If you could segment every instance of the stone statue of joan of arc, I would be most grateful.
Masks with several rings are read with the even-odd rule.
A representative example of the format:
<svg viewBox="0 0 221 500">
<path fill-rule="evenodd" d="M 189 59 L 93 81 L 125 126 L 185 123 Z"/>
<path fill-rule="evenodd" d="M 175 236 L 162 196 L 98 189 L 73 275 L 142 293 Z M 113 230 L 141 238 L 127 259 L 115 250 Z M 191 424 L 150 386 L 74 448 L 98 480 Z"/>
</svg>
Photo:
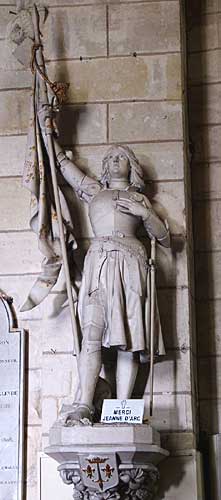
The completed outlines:
<svg viewBox="0 0 221 500">
<path fill-rule="evenodd" d="M 89 216 L 94 236 L 84 261 L 83 277 L 78 299 L 78 313 L 82 336 L 82 343 L 79 361 L 80 387 L 78 402 L 69 419 L 74 423 L 85 418 L 91 420 L 93 411 L 93 399 L 102 364 L 102 348 L 117 350 L 116 387 L 116 396 L 120 399 L 129 399 L 132 393 L 141 357 L 148 361 L 150 336 L 149 327 L 149 284 L 148 259 L 145 248 L 136 236 L 139 226 L 143 224 L 149 238 L 155 238 L 157 242 L 166 247 L 170 245 L 168 230 L 152 208 L 148 198 L 142 193 L 144 186 L 143 173 L 138 161 L 131 149 L 122 145 L 115 145 L 109 148 L 103 160 L 101 179 L 98 180 L 86 175 L 71 161 L 67 157 L 55 139 L 55 152 L 57 160 L 57 167 L 64 178 L 83 202 L 88 204 Z M 162 337 L 158 310 L 156 306 L 155 331 L 155 356 L 165 354 Z M 42 125 L 48 116 L 48 109 L 42 108 L 39 114 Z"/>
</svg>

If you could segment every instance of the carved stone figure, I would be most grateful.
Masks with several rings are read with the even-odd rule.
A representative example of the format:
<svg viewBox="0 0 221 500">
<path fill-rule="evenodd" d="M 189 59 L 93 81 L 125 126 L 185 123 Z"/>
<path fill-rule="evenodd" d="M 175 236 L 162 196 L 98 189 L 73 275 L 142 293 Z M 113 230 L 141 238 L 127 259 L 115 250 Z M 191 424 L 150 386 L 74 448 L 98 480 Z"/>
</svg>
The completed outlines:
<svg viewBox="0 0 221 500">
<path fill-rule="evenodd" d="M 121 427 L 99 424 L 81 429 L 73 424 L 90 424 L 94 419 L 94 406 L 97 406 L 98 387 L 102 376 L 110 381 L 104 354 L 114 352 L 116 359 L 116 397 L 122 400 L 131 397 L 140 362 L 150 363 L 150 414 L 152 414 L 153 378 L 153 359 L 165 353 L 155 292 L 155 240 L 168 248 L 169 242 L 168 229 L 153 210 L 147 197 L 142 193 L 144 186 L 142 169 L 133 152 L 127 146 L 115 145 L 110 148 L 104 158 L 101 178 L 97 180 L 84 174 L 77 166 L 66 157 L 55 138 L 53 118 L 53 110 L 62 103 L 67 85 L 50 81 L 46 74 L 39 23 L 40 17 L 35 3 L 32 12 L 23 12 L 21 1 L 19 12 L 11 26 L 10 31 L 16 57 L 24 64 L 32 47 L 31 66 L 34 77 L 32 95 L 30 124 L 23 180 L 24 184 L 31 194 L 31 212 L 30 225 L 38 237 L 39 249 L 44 256 L 41 273 L 34 284 L 23 307 L 23 311 L 32 309 L 45 299 L 64 269 L 65 283 L 69 304 L 79 376 L 79 387 L 73 404 L 63 413 L 50 430 L 49 445 L 45 452 L 60 463 L 58 469 L 64 482 L 74 487 L 73 496 L 76 500 L 139 499 L 153 500 L 160 477 L 156 465 L 169 454 L 160 447 L 160 435 L 148 425 L 125 425 Z M 73 299 L 69 263 L 70 252 L 77 247 L 68 206 L 59 180 L 63 177 L 83 202 L 87 203 L 94 236 L 84 262 L 83 276 L 77 303 L 77 311 L 82 337 L 80 349 Z M 145 247 L 137 237 L 137 230 L 142 224 L 151 242 L 151 259 L 149 260 Z"/>
<path fill-rule="evenodd" d="M 68 417 L 67 423 L 72 424 L 83 419 L 91 420 L 94 394 L 102 363 L 102 348 L 117 348 L 116 393 L 118 399 L 130 398 L 134 385 L 140 357 L 148 361 L 149 345 L 150 340 L 149 329 L 150 320 L 149 303 L 150 292 L 149 287 L 148 259 L 145 248 L 135 234 L 142 223 L 150 239 L 154 238 L 162 245 L 169 247 L 169 237 L 168 230 L 153 210 L 148 199 L 142 192 L 144 185 L 142 169 L 132 150 L 125 146 L 115 145 L 108 150 L 103 160 L 102 173 L 100 180 L 87 176 L 64 154 L 57 141 L 54 142 L 58 168 L 65 179 L 84 203 L 88 204 L 90 221 L 94 234 L 94 238 L 85 258 L 82 282 L 78 302 L 78 312 L 82 335 L 81 351 L 79 360 L 80 388 L 78 405 Z M 156 308 L 155 329 L 155 355 L 164 354 L 164 349 L 157 306 Z M 43 125 L 49 114 L 49 108 L 42 107 L 39 115 Z"/>
<path fill-rule="evenodd" d="M 57 185 L 56 167 L 83 202 L 88 203 L 89 215 L 94 237 L 85 259 L 82 282 L 78 299 L 78 313 L 82 337 L 81 351 L 78 362 L 80 385 L 77 398 L 77 405 L 68 417 L 66 423 L 71 424 L 81 421 L 91 422 L 95 392 L 102 365 L 102 354 L 104 349 L 115 350 L 117 354 L 116 385 L 116 397 L 124 400 L 131 396 L 140 360 L 149 361 L 149 356 L 153 367 L 153 357 L 164 353 L 164 349 L 153 280 L 150 284 L 149 260 L 144 246 L 135 234 L 142 223 L 148 236 L 165 246 L 169 246 L 169 238 L 168 229 L 153 210 L 148 199 L 142 192 L 144 185 L 142 169 L 134 154 L 128 147 L 120 145 L 111 146 L 104 158 L 100 181 L 83 174 L 79 168 L 66 157 L 53 135 L 53 108 L 63 100 L 66 86 L 49 80 L 46 73 L 42 46 L 38 8 L 34 6 L 33 16 L 21 12 L 11 26 L 10 35 L 11 40 L 20 46 L 25 39 L 34 41 L 31 63 L 34 76 L 30 125 L 24 173 L 24 183 L 31 193 L 31 227 L 38 234 L 39 248 L 44 256 L 41 276 L 37 279 L 22 310 L 26 310 L 36 306 L 44 299 L 55 284 L 63 262 L 66 277 L 67 287 L 73 330 L 77 331 L 74 312 L 66 246 L 70 233 L 70 225 L 65 222 L 64 211 L 59 198 L 62 194 Z M 54 96 L 49 106 L 48 87 Z M 154 318 L 154 346 L 150 328 L 153 333 L 153 316 Z M 154 306 L 150 315 L 150 296 Z M 78 355 L 79 348 L 77 339 L 75 350 Z M 44 154 L 47 149 L 48 157 L 45 162 Z M 150 389 L 153 393 L 153 379 Z"/>
</svg>

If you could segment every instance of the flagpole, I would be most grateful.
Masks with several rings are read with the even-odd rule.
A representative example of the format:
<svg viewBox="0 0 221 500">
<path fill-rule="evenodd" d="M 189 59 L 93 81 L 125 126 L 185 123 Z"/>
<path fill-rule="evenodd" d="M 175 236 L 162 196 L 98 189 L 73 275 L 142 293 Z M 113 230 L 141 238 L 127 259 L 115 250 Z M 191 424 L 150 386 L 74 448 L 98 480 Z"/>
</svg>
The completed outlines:
<svg viewBox="0 0 221 500">
<path fill-rule="evenodd" d="M 73 335 L 74 351 L 77 358 L 77 366 L 79 372 L 78 359 L 80 352 L 77 324 L 74 307 L 74 305 L 69 267 L 67 253 L 63 223 L 62 218 L 62 213 L 57 180 L 55 155 L 52 135 L 53 133 L 53 127 L 51 118 L 47 118 L 45 123 L 47 140 L 48 152 L 51 172 L 53 191 L 54 191 L 55 205 L 57 214 L 62 255 L 63 260 L 66 283 L 68 300 L 70 309 L 71 322 Z M 45 72 L 45 66 L 43 54 L 39 29 L 39 14 L 36 6 L 34 3 L 34 12 L 33 21 L 35 38 L 35 42 L 38 46 L 39 65 L 43 72 Z M 42 104 L 49 105 L 49 101 L 48 96 L 46 83 L 42 80 L 41 88 L 43 95 L 43 99 Z"/>
<path fill-rule="evenodd" d="M 154 416 L 153 415 L 153 396 L 154 374 L 154 338 L 155 308 L 155 277 L 156 245 L 156 240 L 153 236 L 151 239 L 151 248 L 150 271 L 150 300 L 151 304 L 150 309 L 150 399 L 149 403 L 150 413 L 150 417 Z"/>
</svg>

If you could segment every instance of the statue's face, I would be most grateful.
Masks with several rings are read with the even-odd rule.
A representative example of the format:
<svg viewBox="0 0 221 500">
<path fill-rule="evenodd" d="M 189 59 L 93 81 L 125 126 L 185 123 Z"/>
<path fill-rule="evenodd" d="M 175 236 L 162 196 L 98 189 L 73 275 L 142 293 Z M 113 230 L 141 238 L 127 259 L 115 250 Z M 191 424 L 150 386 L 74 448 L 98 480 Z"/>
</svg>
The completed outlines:
<svg viewBox="0 0 221 500">
<path fill-rule="evenodd" d="M 112 150 L 111 150 L 109 155 L 108 158 L 108 165 L 110 177 L 113 179 L 128 179 L 129 175 L 129 162 L 127 156 L 123 151 L 117 148 Z"/>
</svg>

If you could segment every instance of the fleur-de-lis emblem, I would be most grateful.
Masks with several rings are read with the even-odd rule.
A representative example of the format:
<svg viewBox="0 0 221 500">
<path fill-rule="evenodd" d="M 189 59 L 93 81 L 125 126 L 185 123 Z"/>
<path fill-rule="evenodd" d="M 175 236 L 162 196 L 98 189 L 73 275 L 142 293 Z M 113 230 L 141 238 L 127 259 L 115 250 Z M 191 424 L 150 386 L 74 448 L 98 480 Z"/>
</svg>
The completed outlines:
<svg viewBox="0 0 221 500">
<path fill-rule="evenodd" d="M 111 467 L 109 463 L 107 463 L 105 468 L 102 468 L 102 471 L 104 471 L 107 478 L 110 479 L 115 469 L 112 467 Z"/>
<path fill-rule="evenodd" d="M 96 470 L 90 466 L 92 465 L 88 465 L 86 469 L 82 469 L 82 471 L 86 473 L 88 478 L 92 479 L 94 471 Z"/>
</svg>

